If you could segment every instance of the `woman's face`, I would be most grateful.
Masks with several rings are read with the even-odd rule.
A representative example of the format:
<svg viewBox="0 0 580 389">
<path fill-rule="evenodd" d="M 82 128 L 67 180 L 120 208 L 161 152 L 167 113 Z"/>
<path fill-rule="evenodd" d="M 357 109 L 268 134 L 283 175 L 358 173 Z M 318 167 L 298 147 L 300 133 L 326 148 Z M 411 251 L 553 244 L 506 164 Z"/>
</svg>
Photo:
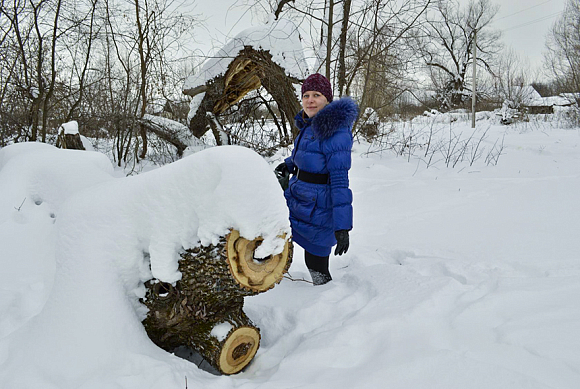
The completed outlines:
<svg viewBox="0 0 580 389">
<path fill-rule="evenodd" d="M 308 91 L 303 94 L 302 99 L 302 104 L 304 112 L 309 116 L 307 117 L 312 117 L 315 115 L 323 108 L 328 104 L 327 98 L 321 93 L 316 91 Z"/>
</svg>

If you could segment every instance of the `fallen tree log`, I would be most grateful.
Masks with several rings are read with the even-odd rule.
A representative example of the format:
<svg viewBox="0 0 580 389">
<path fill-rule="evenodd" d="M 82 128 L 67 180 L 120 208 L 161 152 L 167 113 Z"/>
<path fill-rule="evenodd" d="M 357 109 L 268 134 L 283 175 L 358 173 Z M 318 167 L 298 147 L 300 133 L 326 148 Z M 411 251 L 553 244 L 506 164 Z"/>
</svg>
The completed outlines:
<svg viewBox="0 0 580 389">
<path fill-rule="evenodd" d="M 144 125 L 147 129 L 149 131 L 153 133 L 166 142 L 169 143 L 175 147 L 178 156 L 182 158 L 183 153 L 187 146 L 185 139 L 189 134 L 185 134 L 181 133 L 178 129 L 172 128 L 168 126 L 164 126 L 158 122 L 155 121 L 156 117 L 151 115 L 145 115 L 144 117 L 136 119 L 140 125 Z"/>
<path fill-rule="evenodd" d="M 292 244 L 287 240 L 282 253 L 262 259 L 254 258 L 255 249 L 260 245 L 261 237 L 251 241 L 239 236 L 238 231 L 233 230 L 215 245 L 200 247 L 184 251 L 179 262 L 179 270 L 182 274 L 182 279 L 173 285 L 154 280 L 146 282 L 147 292 L 142 302 L 150 309 L 143 323 L 150 338 L 160 347 L 170 352 L 182 346 L 196 350 L 214 367 L 223 374 L 234 374 L 243 369 L 253 358 L 259 346 L 260 338 L 259 330 L 243 312 L 244 297 L 261 293 L 270 289 L 280 282 L 291 263 L 292 255 Z"/>
</svg>

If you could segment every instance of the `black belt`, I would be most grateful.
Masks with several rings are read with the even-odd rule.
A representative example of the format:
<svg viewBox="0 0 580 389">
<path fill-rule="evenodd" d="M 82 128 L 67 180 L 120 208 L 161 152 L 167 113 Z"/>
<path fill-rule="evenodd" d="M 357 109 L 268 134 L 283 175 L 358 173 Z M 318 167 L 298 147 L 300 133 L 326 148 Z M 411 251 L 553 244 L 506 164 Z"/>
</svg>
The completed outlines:
<svg viewBox="0 0 580 389">
<path fill-rule="evenodd" d="M 295 176 L 300 180 L 308 183 L 319 184 L 328 184 L 329 182 L 329 174 L 310 173 L 310 172 L 303 171 L 299 169 L 296 169 Z"/>
</svg>

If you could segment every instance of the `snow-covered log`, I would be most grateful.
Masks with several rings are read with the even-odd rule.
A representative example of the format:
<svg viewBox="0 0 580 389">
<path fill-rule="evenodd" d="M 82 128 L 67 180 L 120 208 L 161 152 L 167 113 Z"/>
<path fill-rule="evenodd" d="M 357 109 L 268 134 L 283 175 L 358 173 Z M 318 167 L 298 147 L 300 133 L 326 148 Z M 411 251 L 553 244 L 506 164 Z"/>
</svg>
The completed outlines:
<svg viewBox="0 0 580 389">
<path fill-rule="evenodd" d="M 282 253 L 262 259 L 254 259 L 254 252 L 261 242 L 261 237 L 250 241 L 241 237 L 238 231 L 233 230 L 215 245 L 198 247 L 182 252 L 178 268 L 183 277 L 174 285 L 153 280 L 146 283 L 147 292 L 143 302 L 149 309 L 147 317 L 143 322 L 149 336 L 161 348 L 172 351 L 182 346 L 197 350 L 211 365 L 224 374 L 231 374 L 239 372 L 252 360 L 259 346 L 259 330 L 243 312 L 244 297 L 261 293 L 275 286 L 280 281 L 290 265 L 292 256 L 292 246 L 287 240 Z M 213 328 L 226 326 L 229 330 L 221 336 Z"/>
<path fill-rule="evenodd" d="M 145 126 L 148 130 L 156 135 L 161 139 L 169 143 L 175 147 L 177 152 L 177 155 L 181 157 L 185 149 L 192 144 L 191 135 L 187 130 L 187 126 L 181 124 L 172 120 L 157 116 L 146 114 L 144 117 L 137 119 L 139 123 Z"/>
<path fill-rule="evenodd" d="M 7 220 L 18 220 L 19 225 L 41 223 L 47 235 L 36 236 L 36 226 L 28 233 L 48 246 L 46 250 L 35 250 L 29 257 L 42 254 L 51 269 L 50 297 L 29 332 L 23 335 L 27 343 L 25 360 L 34 355 L 45 361 L 74 361 L 73 374 L 83 374 L 102 361 L 119 359 L 118 348 L 137 347 L 139 354 L 164 355 L 151 340 L 166 349 L 178 344 L 199 350 L 206 359 L 225 373 L 232 374 L 249 364 L 259 344 L 259 332 L 243 312 L 244 297 L 268 290 L 280 280 L 290 261 L 289 237 L 291 232 L 286 204 L 277 180 L 268 162 L 251 150 L 236 145 L 209 148 L 145 173 L 128 177 L 116 177 L 110 161 L 104 154 L 93 152 L 65 152 L 47 144 L 28 141 L 0 149 L 0 216 Z M 33 387 L 39 385 L 13 385 L 11 380 L 7 387 Z M 0 346 L 0 366 L 4 361 L 4 348 Z"/>
</svg>

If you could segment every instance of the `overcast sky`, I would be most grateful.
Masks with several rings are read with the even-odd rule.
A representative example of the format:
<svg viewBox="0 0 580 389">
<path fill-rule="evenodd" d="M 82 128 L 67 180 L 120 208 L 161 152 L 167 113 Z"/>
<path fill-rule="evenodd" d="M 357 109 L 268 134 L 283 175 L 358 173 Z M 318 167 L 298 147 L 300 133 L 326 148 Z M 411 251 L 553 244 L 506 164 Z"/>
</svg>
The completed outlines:
<svg viewBox="0 0 580 389">
<path fill-rule="evenodd" d="M 528 58 L 531 66 L 537 69 L 541 67 L 543 55 L 545 48 L 545 38 L 553 23 L 562 14 L 567 0 L 496 0 L 495 4 L 500 4 L 500 8 L 493 25 L 496 29 L 503 31 L 503 41 L 505 45 L 513 47 L 520 56 Z M 216 42 L 226 43 L 228 37 L 233 36 L 245 28 L 258 22 L 245 7 L 240 6 L 245 0 L 203 0 L 196 3 L 196 12 L 202 14 L 206 19 L 207 31 L 200 35 L 205 42 L 209 37 Z M 460 0 L 460 4 L 467 4 L 469 0 Z M 212 46 L 205 44 L 208 48 Z"/>
<path fill-rule="evenodd" d="M 495 19 L 493 26 L 503 32 L 503 41 L 506 45 L 515 49 L 520 56 L 527 56 L 532 66 L 539 68 L 541 65 L 545 48 L 545 38 L 554 23 L 562 13 L 565 7 L 566 0 L 505 0 L 500 3 L 500 9 Z M 467 2 L 467 0 L 462 0 L 462 2 Z"/>
</svg>

